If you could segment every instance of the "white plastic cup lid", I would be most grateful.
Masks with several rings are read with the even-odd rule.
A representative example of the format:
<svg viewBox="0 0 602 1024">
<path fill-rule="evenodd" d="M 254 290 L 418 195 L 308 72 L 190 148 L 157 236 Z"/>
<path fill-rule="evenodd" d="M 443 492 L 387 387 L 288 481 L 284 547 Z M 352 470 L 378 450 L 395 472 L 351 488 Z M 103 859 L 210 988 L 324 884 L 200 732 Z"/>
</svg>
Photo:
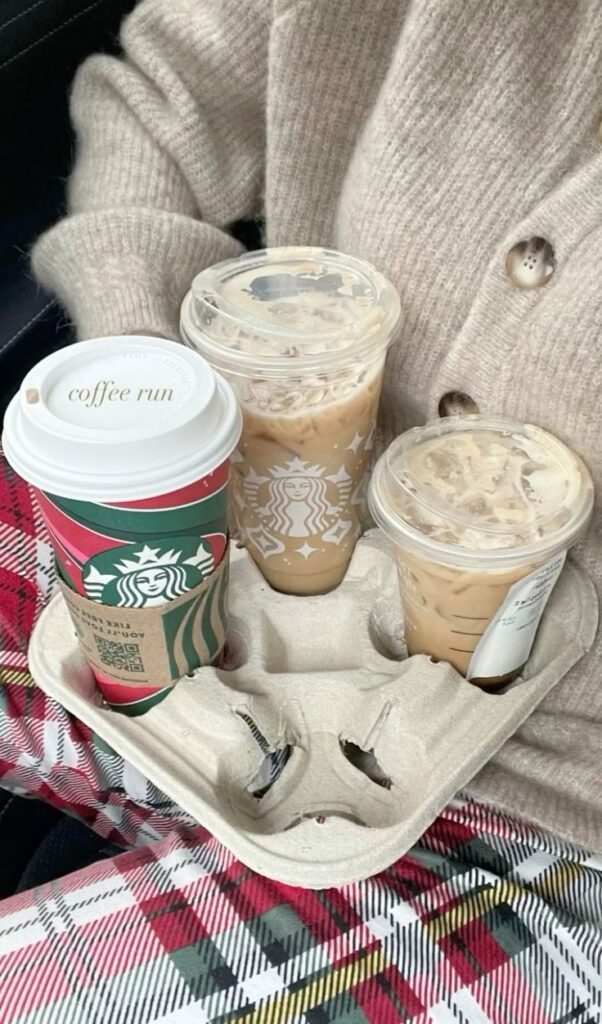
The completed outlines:
<svg viewBox="0 0 602 1024">
<path fill-rule="evenodd" d="M 232 373 L 278 377 L 295 372 L 315 372 L 352 363 L 366 363 L 382 355 L 391 341 L 400 316 L 400 299 L 392 283 L 366 261 L 336 251 L 314 247 L 276 247 L 249 253 L 212 266 L 198 274 L 181 308 L 181 333 L 184 341 L 199 351 L 218 369 Z"/>
<path fill-rule="evenodd" d="M 398 546 L 439 564 L 478 569 L 502 569 L 542 562 L 575 543 L 590 521 L 593 505 L 593 481 L 583 461 L 558 439 L 542 428 L 505 419 L 475 415 L 444 418 L 410 430 L 395 439 L 376 464 L 369 488 L 369 506 L 375 521 Z"/>
<path fill-rule="evenodd" d="M 2 443 L 7 460 L 18 474 L 39 489 L 61 496 L 94 501 L 136 500 L 180 489 L 210 473 L 232 454 L 240 436 L 242 419 L 233 391 L 200 355 L 178 343 L 153 337 L 125 336 L 96 339 L 74 344 L 42 360 L 27 375 L 6 411 Z"/>
</svg>

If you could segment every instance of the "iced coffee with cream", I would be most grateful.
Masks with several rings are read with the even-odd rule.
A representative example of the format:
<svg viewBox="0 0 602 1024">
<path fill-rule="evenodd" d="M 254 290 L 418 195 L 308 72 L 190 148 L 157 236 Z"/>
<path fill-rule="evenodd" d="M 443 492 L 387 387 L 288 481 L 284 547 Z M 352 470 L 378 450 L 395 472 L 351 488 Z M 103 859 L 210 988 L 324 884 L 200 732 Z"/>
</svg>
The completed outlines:
<svg viewBox="0 0 602 1024">
<path fill-rule="evenodd" d="M 439 420 L 398 437 L 379 460 L 371 482 L 369 500 L 374 519 L 395 543 L 408 654 L 424 653 L 451 663 L 464 677 L 486 687 L 500 687 L 519 675 L 528 659 L 545 605 L 565 562 L 567 552 L 587 527 L 593 507 L 593 483 L 583 461 L 559 440 L 539 427 L 472 415 Z"/>
<path fill-rule="evenodd" d="M 232 384 L 243 412 L 243 435 L 233 459 L 231 483 L 236 532 L 268 581 L 275 589 L 292 594 L 320 594 L 335 588 L 344 576 L 359 535 L 386 352 L 399 318 L 399 299 L 393 286 L 368 263 L 333 251 L 313 248 L 281 248 L 252 253 L 207 269 L 196 278 L 182 308 L 181 328 L 184 341 L 198 350 Z"/>
</svg>

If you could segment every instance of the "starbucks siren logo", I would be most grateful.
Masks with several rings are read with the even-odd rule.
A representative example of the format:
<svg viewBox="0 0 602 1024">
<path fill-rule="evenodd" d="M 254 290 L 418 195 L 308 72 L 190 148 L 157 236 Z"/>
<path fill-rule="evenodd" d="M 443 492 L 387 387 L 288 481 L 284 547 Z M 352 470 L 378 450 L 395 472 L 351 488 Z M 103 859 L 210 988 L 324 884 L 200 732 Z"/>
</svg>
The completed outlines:
<svg viewBox="0 0 602 1024">
<path fill-rule="evenodd" d="M 178 538 L 177 546 L 168 548 L 160 542 L 148 542 L 143 545 L 127 545 L 106 551 L 92 557 L 84 567 L 83 582 L 87 596 L 98 603 L 110 606 L 136 608 L 159 606 L 191 590 L 204 580 L 214 570 L 214 557 L 209 545 L 197 537 Z"/>
<path fill-rule="evenodd" d="M 336 473 L 328 474 L 326 468 L 295 457 L 282 466 L 268 468 L 269 476 L 258 475 L 251 466 L 243 480 L 242 485 L 247 504 L 256 514 L 261 523 L 259 527 L 246 530 L 247 537 L 265 558 L 284 552 L 285 546 L 280 537 L 305 539 L 315 537 L 338 546 L 353 528 L 353 521 L 347 517 L 352 484 L 352 479 L 342 464 Z M 318 549 L 306 541 L 296 550 L 305 560 Z"/>
</svg>

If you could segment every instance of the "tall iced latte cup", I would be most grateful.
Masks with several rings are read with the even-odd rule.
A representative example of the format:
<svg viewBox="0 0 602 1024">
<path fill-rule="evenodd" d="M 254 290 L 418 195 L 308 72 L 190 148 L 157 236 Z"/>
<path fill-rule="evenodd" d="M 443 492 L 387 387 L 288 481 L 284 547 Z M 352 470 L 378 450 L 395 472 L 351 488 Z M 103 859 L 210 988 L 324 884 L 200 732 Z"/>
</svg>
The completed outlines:
<svg viewBox="0 0 602 1024">
<path fill-rule="evenodd" d="M 395 544 L 408 654 L 424 653 L 451 663 L 462 675 L 484 687 L 500 687 L 519 675 L 529 656 L 546 602 L 561 572 L 568 551 L 588 525 L 593 505 L 593 484 L 583 461 L 551 434 L 535 426 L 499 419 L 471 416 L 438 420 L 398 437 L 378 461 L 370 484 L 369 505 L 375 520 Z"/>
<path fill-rule="evenodd" d="M 181 329 L 184 341 L 201 353 L 232 384 L 243 413 L 243 433 L 234 459 L 231 485 L 236 532 L 272 587 L 285 593 L 301 595 L 326 593 L 340 583 L 348 566 L 359 532 L 386 352 L 399 318 L 399 299 L 393 286 L 368 263 L 335 252 L 314 248 L 280 248 L 251 253 L 207 269 L 196 278 L 182 308 Z"/>
</svg>

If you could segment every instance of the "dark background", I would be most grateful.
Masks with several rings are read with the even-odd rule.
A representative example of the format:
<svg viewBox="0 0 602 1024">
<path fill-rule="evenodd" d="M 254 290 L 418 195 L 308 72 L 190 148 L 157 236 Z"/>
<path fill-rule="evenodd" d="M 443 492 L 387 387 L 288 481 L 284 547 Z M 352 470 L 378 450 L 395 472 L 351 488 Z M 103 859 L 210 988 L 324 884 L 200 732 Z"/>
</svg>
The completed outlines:
<svg viewBox="0 0 602 1024">
<path fill-rule="evenodd" d="M 73 160 L 73 143 L 68 114 L 68 92 L 76 69 L 87 55 L 98 50 L 115 51 L 118 28 L 125 14 L 135 6 L 135 0 L 2 0 L 0 7 L 0 107 L 3 127 L 0 132 L 0 420 L 8 398 L 17 388 L 26 370 L 44 355 L 66 343 L 70 337 L 69 328 L 56 304 L 32 280 L 26 256 L 34 239 L 57 219 L 64 207 L 64 184 Z"/>
</svg>

